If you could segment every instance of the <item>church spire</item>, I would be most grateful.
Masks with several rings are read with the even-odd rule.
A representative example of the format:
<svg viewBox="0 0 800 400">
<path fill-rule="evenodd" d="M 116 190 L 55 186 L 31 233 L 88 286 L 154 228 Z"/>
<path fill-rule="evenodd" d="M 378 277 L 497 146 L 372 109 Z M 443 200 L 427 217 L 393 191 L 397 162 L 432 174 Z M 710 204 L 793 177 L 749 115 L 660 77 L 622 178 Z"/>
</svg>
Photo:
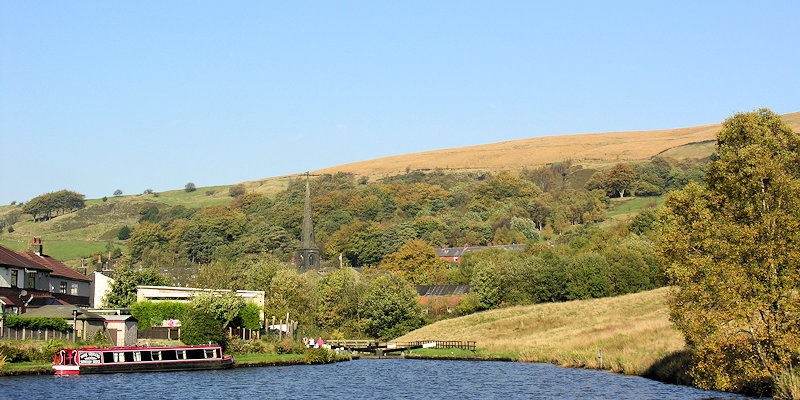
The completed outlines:
<svg viewBox="0 0 800 400">
<path fill-rule="evenodd" d="M 301 242 L 297 252 L 297 258 L 296 262 L 298 270 L 301 272 L 312 269 L 319 269 L 320 265 L 320 252 L 315 242 L 313 230 L 313 225 L 311 213 L 310 187 L 309 178 L 309 174 L 307 173 L 305 197 L 301 236 Z"/>
<path fill-rule="evenodd" d="M 313 225 L 311 213 L 310 186 L 308 174 L 307 174 L 303 219 L 302 224 L 302 239 L 300 248 L 305 249 L 318 249 L 318 248 L 315 242 L 313 230 Z"/>
</svg>

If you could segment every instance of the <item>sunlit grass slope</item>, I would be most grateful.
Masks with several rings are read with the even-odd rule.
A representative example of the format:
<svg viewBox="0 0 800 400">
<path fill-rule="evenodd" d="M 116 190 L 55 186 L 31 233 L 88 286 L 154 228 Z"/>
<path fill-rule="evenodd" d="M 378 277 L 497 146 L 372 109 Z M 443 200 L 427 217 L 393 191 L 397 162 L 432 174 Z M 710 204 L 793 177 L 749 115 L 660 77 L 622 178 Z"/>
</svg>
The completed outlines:
<svg viewBox="0 0 800 400">
<path fill-rule="evenodd" d="M 721 125 L 713 124 L 694 127 L 651 131 L 619 132 L 554 136 L 525 139 L 474 146 L 445 149 L 387 157 L 341 165 L 320 170 L 314 173 L 351 172 L 357 174 L 371 176 L 396 173 L 409 169 L 448 169 L 452 170 L 471 169 L 514 169 L 541 165 L 572 159 L 576 164 L 601 166 L 622 161 L 640 161 L 661 154 L 677 158 L 700 158 L 709 156 L 713 152 L 715 136 Z M 796 132 L 800 132 L 800 112 L 782 115 L 784 119 Z"/>
<path fill-rule="evenodd" d="M 555 363 L 562 366 L 598 368 L 598 351 L 602 350 L 604 368 L 626 373 L 640 375 L 666 356 L 685 349 L 684 339 L 669 320 L 669 310 L 666 302 L 669 288 L 662 288 L 657 290 L 617 297 L 560 303 L 550 303 L 493 310 L 438 322 L 414 331 L 397 339 L 397 341 L 438 340 L 474 340 L 483 353 L 517 357 L 522 361 Z"/>
</svg>

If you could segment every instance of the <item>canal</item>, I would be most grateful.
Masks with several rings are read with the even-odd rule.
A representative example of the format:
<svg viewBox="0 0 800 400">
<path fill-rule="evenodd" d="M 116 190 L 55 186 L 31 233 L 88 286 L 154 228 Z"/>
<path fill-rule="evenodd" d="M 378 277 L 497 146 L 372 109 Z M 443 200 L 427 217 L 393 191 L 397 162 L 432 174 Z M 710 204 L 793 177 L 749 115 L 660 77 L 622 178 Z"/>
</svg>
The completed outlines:
<svg viewBox="0 0 800 400">
<path fill-rule="evenodd" d="M 509 362 L 447 361 L 390 359 L 362 359 L 349 362 L 310 366 L 305 365 L 238 369 L 213 371 L 102 375 L 0 377 L 0 399 L 77 398 L 87 399 L 122 398 L 240 399 L 263 398 L 357 398 L 372 399 L 411 398 L 457 399 L 743 399 L 747 397 L 725 393 L 705 391 L 689 387 L 666 384 L 638 377 L 623 376 L 602 371 L 561 368 L 548 364 Z"/>
</svg>

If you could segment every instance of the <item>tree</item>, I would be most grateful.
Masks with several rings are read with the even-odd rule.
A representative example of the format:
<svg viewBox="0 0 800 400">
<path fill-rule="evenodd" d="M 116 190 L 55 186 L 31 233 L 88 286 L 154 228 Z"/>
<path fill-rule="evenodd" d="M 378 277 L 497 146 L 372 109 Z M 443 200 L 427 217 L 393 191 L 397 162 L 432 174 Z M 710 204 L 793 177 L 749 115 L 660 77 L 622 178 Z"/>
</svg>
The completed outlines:
<svg viewBox="0 0 800 400">
<path fill-rule="evenodd" d="M 317 288 L 319 299 L 316 312 L 317 321 L 320 326 L 328 328 L 340 328 L 357 320 L 358 314 L 358 296 L 356 284 L 356 275 L 351 268 L 343 268 L 327 274 L 318 284 Z"/>
<path fill-rule="evenodd" d="M 123 193 L 124 192 L 120 189 L 116 189 L 113 193 L 114 196 L 121 196 Z"/>
<path fill-rule="evenodd" d="M 135 259 L 140 259 L 142 252 L 146 249 L 153 248 L 166 242 L 167 238 L 166 232 L 164 230 L 160 225 L 145 221 L 134 229 L 128 241 L 128 250 L 131 256 Z"/>
<path fill-rule="evenodd" d="M 135 271 L 125 265 L 117 268 L 114 274 L 114 282 L 111 283 L 109 292 L 103 300 L 103 304 L 108 307 L 126 308 L 136 301 L 136 286 L 141 285 L 145 285 L 164 286 L 169 284 L 168 280 L 153 270 L 145 270 Z"/>
<path fill-rule="evenodd" d="M 670 195 L 661 216 L 662 227 L 660 252 L 665 262 L 670 281 L 679 288 L 670 302 L 673 320 L 683 333 L 689 346 L 696 352 L 692 374 L 699 387 L 768 394 L 773 377 L 792 366 L 800 341 L 800 300 L 797 289 L 800 284 L 800 148 L 800 140 L 779 116 L 764 108 L 753 112 L 736 114 L 725 121 L 717 137 L 717 158 L 708 169 L 705 186 L 692 182 L 684 189 Z"/>
<path fill-rule="evenodd" d="M 194 183 L 192 182 L 188 182 L 185 186 L 185 192 L 192 192 L 196 190 L 196 187 Z"/>
<path fill-rule="evenodd" d="M 418 239 L 407 241 L 398 251 L 385 256 L 379 268 L 385 270 L 391 271 L 405 279 L 411 283 L 417 285 L 441 284 L 446 283 L 446 263 L 437 257 L 432 247 L 423 241 Z"/>
<path fill-rule="evenodd" d="M 129 239 L 131 235 L 131 231 L 129 227 L 126 225 L 119 230 L 118 235 L 118 239 L 121 240 L 125 240 Z"/>
<path fill-rule="evenodd" d="M 609 171 L 606 178 L 608 188 L 619 194 L 619 197 L 624 197 L 625 191 L 634 188 L 636 183 L 637 175 L 634 169 L 628 163 L 618 163 Z"/>
<path fill-rule="evenodd" d="M 234 185 L 229 188 L 229 195 L 232 197 L 238 197 L 243 195 L 246 193 L 246 189 L 244 185 L 242 184 L 236 184 L 238 185 Z"/>
<path fill-rule="evenodd" d="M 418 301 L 418 294 L 410 285 L 399 277 L 392 275 L 382 275 L 375 279 L 369 286 L 360 300 L 359 310 L 365 333 L 376 338 L 394 338 L 423 325 L 422 311 Z"/>
<path fill-rule="evenodd" d="M 499 280 L 494 264 L 484 261 L 477 264 L 470 284 L 471 295 L 475 296 L 478 302 L 480 309 L 491 309 L 496 307 L 500 301 Z"/>
</svg>

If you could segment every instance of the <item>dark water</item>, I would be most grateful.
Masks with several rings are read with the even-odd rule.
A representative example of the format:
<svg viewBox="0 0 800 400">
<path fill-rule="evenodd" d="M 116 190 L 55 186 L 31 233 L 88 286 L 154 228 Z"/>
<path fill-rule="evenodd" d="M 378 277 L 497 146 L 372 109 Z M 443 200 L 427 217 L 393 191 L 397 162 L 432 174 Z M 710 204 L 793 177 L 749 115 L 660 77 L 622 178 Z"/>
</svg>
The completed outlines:
<svg viewBox="0 0 800 400">
<path fill-rule="evenodd" d="M 292 366 L 251 368 L 214 371 L 67 376 L 0 377 L 0 399 L 79 399 L 134 398 L 229 399 L 238 400 L 268 398 L 291 399 L 319 398 L 340 399 L 576 399 L 691 399 L 746 398 L 741 396 L 661 383 L 643 378 L 624 376 L 601 371 L 560 368 L 549 364 L 494 362 L 412 360 L 395 359 L 366 359 L 319 366 Z"/>
</svg>

